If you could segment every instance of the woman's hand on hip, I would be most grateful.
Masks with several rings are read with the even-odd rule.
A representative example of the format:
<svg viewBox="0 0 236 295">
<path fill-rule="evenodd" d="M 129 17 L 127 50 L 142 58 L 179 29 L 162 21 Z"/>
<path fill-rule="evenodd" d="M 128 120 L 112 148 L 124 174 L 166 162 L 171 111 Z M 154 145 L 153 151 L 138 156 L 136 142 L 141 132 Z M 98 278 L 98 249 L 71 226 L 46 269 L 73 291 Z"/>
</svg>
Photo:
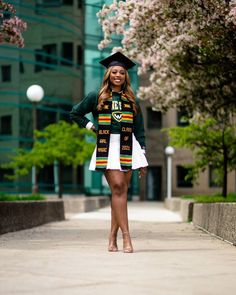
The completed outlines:
<svg viewBox="0 0 236 295">
<path fill-rule="evenodd" d="M 146 167 L 143 167 L 139 168 L 139 178 L 143 177 L 146 173 Z"/>
<path fill-rule="evenodd" d="M 94 125 L 91 127 L 91 129 L 97 136 L 97 131 Z"/>
</svg>

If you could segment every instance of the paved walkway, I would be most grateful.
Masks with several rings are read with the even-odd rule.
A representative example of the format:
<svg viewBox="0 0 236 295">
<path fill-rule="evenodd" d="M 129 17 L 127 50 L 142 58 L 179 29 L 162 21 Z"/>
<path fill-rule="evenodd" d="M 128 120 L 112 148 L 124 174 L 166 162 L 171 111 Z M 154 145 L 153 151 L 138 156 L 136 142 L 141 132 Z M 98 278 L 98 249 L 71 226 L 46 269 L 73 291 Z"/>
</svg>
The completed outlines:
<svg viewBox="0 0 236 295">
<path fill-rule="evenodd" d="M 235 294 L 236 266 L 236 248 L 194 228 L 191 224 L 181 223 L 178 215 L 164 209 L 162 204 L 152 203 L 134 203 L 129 203 L 130 225 L 135 250 L 134 254 L 123 254 L 122 249 L 121 237 L 119 237 L 119 245 L 121 249 L 118 253 L 106 252 L 110 210 L 106 208 L 96 212 L 68 215 L 67 221 L 52 223 L 28 230 L 5 234 L 0 237 L 0 295 L 14 294 L 61 295 L 101 295 L 153 295 L 230 295 Z"/>
</svg>

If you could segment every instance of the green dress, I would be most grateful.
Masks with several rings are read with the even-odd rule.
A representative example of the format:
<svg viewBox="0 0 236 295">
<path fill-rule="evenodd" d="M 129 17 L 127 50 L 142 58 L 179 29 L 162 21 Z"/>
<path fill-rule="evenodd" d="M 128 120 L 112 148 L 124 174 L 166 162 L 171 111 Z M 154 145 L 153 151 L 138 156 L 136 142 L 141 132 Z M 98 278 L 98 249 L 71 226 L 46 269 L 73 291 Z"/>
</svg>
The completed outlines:
<svg viewBox="0 0 236 295">
<path fill-rule="evenodd" d="M 98 128 L 98 112 L 97 108 L 98 100 L 98 96 L 97 92 L 90 92 L 81 102 L 75 105 L 70 113 L 71 120 L 76 122 L 80 127 L 86 128 L 86 125 L 91 121 L 85 116 L 91 112 L 93 116 L 93 123 L 97 131 Z M 121 94 L 114 92 L 112 94 L 112 113 L 111 130 L 111 134 L 120 134 L 121 128 Z M 136 101 L 138 108 L 138 112 L 136 116 L 134 116 L 133 125 L 133 132 L 135 137 L 139 143 L 143 150 L 145 147 L 145 134 L 143 118 L 142 114 L 141 109 L 138 103 Z"/>
</svg>

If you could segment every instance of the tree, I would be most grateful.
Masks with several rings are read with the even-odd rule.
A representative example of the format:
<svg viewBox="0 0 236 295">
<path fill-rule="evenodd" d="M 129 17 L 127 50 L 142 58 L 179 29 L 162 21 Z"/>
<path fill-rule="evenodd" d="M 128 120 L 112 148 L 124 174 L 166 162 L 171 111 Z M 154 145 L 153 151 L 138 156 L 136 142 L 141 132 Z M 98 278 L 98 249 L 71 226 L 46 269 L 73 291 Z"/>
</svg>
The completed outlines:
<svg viewBox="0 0 236 295">
<path fill-rule="evenodd" d="M 85 129 L 81 129 L 75 124 L 70 124 L 64 121 L 57 122 L 59 123 L 49 125 L 42 131 L 35 131 L 36 140 L 31 151 L 22 150 L 18 150 L 16 155 L 9 162 L 2 167 L 14 169 L 13 179 L 19 176 L 27 175 L 33 166 L 35 166 L 37 171 L 48 165 L 54 164 L 54 161 L 58 161 L 59 165 L 59 197 L 62 197 L 62 165 L 72 165 L 75 167 L 84 163 L 91 155 L 95 145 L 94 137 L 94 133 Z"/>
<path fill-rule="evenodd" d="M 225 198 L 227 195 L 227 173 L 235 169 L 236 161 L 236 124 L 228 125 L 223 121 L 219 124 L 215 119 L 209 118 L 205 121 L 202 117 L 196 116 L 191 121 L 189 125 L 185 127 L 174 127 L 167 130 L 170 137 L 170 144 L 176 147 L 183 148 L 183 147 L 188 148 L 193 151 L 194 159 L 194 163 L 192 164 L 191 175 L 187 175 L 196 181 L 198 175 L 200 171 L 204 171 L 208 166 L 212 166 L 218 174 L 218 184 L 222 185 L 222 194 Z"/>
<path fill-rule="evenodd" d="M 16 16 L 15 17 L 16 12 L 13 6 L 13 5 L 6 3 L 1 0 L 0 1 L 0 44 L 3 43 L 8 43 L 15 44 L 20 47 L 24 47 L 24 40 L 22 36 L 22 33 L 26 30 L 27 26 L 26 22 L 22 21 L 21 19 Z"/>
<path fill-rule="evenodd" d="M 217 118 L 221 117 L 222 113 L 227 117 L 236 110 L 236 69 L 236 1 L 222 0 L 161 0 L 137 1 L 133 0 L 121 1 L 114 0 L 111 5 L 104 5 L 103 9 L 97 14 L 104 33 L 104 40 L 98 45 L 101 50 L 111 43 L 114 34 L 120 35 L 122 39 L 122 48 L 113 48 L 114 52 L 120 50 L 141 64 L 138 71 L 140 75 L 148 73 L 150 77 L 150 84 L 146 87 L 140 87 L 138 95 L 144 99 L 148 99 L 156 109 L 164 111 L 171 107 L 186 106 L 189 111 L 193 110 L 208 114 Z"/>
</svg>

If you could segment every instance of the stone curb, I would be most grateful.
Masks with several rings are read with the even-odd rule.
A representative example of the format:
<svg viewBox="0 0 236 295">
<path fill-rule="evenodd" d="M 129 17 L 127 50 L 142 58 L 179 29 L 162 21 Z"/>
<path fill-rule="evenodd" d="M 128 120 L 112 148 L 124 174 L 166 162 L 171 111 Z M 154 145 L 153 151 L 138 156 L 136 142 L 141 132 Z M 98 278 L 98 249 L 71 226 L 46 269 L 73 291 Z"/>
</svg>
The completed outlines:
<svg viewBox="0 0 236 295">
<path fill-rule="evenodd" d="M 64 203 L 65 213 L 77 213 L 93 211 L 106 206 L 110 204 L 110 200 L 109 197 L 96 196 L 94 197 L 69 197 L 63 198 Z"/>
<path fill-rule="evenodd" d="M 67 197 L 61 200 L 54 199 L 43 201 L 24 201 L 4 202 L 0 202 L 0 234 L 3 234 L 9 232 L 21 230 L 41 225 L 46 223 L 65 220 L 65 213 L 79 213 L 84 212 L 93 211 L 106 206 L 110 203 L 109 197 Z"/>
<path fill-rule="evenodd" d="M 188 222 L 192 220 L 193 224 L 197 227 L 207 232 L 233 244 L 236 245 L 236 203 L 195 203 L 194 200 L 188 199 L 175 198 L 165 199 L 165 207 L 172 211 L 179 211 L 183 222 Z"/>
<path fill-rule="evenodd" d="M 180 211 L 181 202 L 181 198 L 177 197 L 174 197 L 170 198 L 165 198 L 164 203 L 166 209 L 167 207 L 167 209 L 175 212 L 176 211 Z"/>
<path fill-rule="evenodd" d="M 195 202 L 193 212 L 193 224 L 199 227 L 204 229 L 210 233 L 215 235 L 235 245 L 236 245 L 236 203 L 203 203 L 205 204 L 200 203 L 196 204 Z"/>
<path fill-rule="evenodd" d="M 64 204 L 62 200 L 49 200 L 45 201 L 24 201 L 4 202 L 0 202 L 0 234 L 6 233 L 8 232 L 21 230 L 41 225 L 49 222 L 65 220 L 64 208 Z"/>
<path fill-rule="evenodd" d="M 183 222 L 188 222 L 192 221 L 193 216 L 193 212 L 194 204 L 195 201 L 191 199 L 182 199 L 180 205 L 180 214 Z"/>
<path fill-rule="evenodd" d="M 165 208 L 174 212 L 179 212 L 182 220 L 184 222 L 188 222 L 192 220 L 194 200 L 190 199 L 183 199 L 179 197 L 173 197 L 169 199 L 166 198 L 164 204 L 165 204 Z"/>
</svg>

